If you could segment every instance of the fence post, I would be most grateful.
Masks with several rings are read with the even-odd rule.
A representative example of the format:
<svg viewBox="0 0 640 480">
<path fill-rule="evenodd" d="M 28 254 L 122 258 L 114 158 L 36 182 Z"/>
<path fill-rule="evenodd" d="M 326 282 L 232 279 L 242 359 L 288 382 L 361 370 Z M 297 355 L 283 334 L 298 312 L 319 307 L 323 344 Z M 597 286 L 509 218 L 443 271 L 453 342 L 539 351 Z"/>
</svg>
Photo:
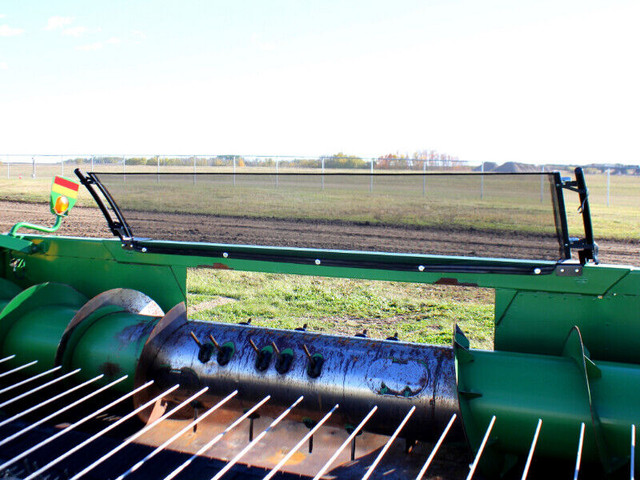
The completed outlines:
<svg viewBox="0 0 640 480">
<path fill-rule="evenodd" d="M 324 177 L 325 171 L 325 161 L 324 157 L 322 158 L 321 159 L 321 178 L 322 190 L 326 189 L 325 188 L 325 175 Z"/>
<path fill-rule="evenodd" d="M 36 177 L 36 170 L 35 161 L 35 157 L 32 157 L 32 179 L 35 179 Z"/>
<path fill-rule="evenodd" d="M 610 169 L 607 169 L 607 207 L 609 207 L 610 203 Z"/>
<path fill-rule="evenodd" d="M 544 199 L 544 175 L 542 175 L 541 174 L 540 189 L 540 203 L 543 203 Z M 544 174 L 545 170 L 545 168 L 543 164 L 540 171 Z"/>
<path fill-rule="evenodd" d="M 426 170 L 427 160 L 424 160 L 423 163 L 423 196 L 426 196 Z"/>
<path fill-rule="evenodd" d="M 374 163 L 374 159 L 371 159 L 370 168 L 370 194 L 373 190 L 373 179 Z"/>
<path fill-rule="evenodd" d="M 196 167 L 196 158 L 194 155 L 193 160 L 193 183 L 195 186 L 196 182 L 196 172 L 197 174 Z"/>
<path fill-rule="evenodd" d="M 160 171 L 160 164 L 159 155 L 156 155 L 157 167 L 157 183 L 159 183 L 159 181 L 160 175 L 159 177 Z"/>
<path fill-rule="evenodd" d="M 276 158 L 276 188 L 280 187 L 279 186 L 279 160 L 280 159 Z"/>
<path fill-rule="evenodd" d="M 236 186 L 236 159 L 234 155 L 233 160 L 233 186 Z"/>
<path fill-rule="evenodd" d="M 126 181 L 126 158 L 124 155 L 122 159 L 123 169 L 123 182 Z"/>
<path fill-rule="evenodd" d="M 484 196 L 484 160 L 481 165 L 481 182 L 480 199 L 482 200 Z"/>
</svg>

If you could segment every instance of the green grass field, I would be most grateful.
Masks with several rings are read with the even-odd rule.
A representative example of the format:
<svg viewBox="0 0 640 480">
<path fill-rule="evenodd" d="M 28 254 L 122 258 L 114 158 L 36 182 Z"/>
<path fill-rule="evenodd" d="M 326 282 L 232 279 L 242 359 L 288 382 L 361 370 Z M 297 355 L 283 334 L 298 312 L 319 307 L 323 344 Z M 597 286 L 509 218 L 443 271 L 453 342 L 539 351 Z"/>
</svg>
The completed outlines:
<svg viewBox="0 0 640 480">
<path fill-rule="evenodd" d="M 391 282 L 354 280 L 238 272 L 213 272 L 209 270 L 191 270 L 188 276 L 189 318 L 234 323 L 251 319 L 253 325 L 291 329 L 307 324 L 310 331 L 351 335 L 367 330 L 367 335 L 373 338 L 385 338 L 398 333 L 400 340 L 435 344 L 450 344 L 454 324 L 458 323 L 468 336 L 475 348 L 491 348 L 493 336 L 493 290 L 464 287 L 448 287 Z"/>
</svg>

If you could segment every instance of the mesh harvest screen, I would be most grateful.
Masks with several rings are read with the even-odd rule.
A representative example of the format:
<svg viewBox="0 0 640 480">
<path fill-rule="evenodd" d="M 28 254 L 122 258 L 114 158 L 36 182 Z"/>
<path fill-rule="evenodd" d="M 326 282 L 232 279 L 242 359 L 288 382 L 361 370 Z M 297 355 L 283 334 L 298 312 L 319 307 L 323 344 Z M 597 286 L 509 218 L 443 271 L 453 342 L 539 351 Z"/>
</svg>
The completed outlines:
<svg viewBox="0 0 640 480">
<path fill-rule="evenodd" d="M 552 174 L 544 173 L 520 174 L 480 174 L 296 173 L 94 173 L 116 202 L 136 238 L 179 241 L 426 254 L 556 260 L 560 258 L 560 241 L 556 226 Z"/>
</svg>

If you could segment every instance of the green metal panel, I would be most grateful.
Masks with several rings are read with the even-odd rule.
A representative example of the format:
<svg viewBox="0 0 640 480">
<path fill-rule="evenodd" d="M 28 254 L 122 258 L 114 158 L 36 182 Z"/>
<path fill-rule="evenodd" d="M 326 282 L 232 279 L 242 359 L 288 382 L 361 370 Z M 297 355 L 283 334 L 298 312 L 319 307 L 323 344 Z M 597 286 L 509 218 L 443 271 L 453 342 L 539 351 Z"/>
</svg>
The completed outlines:
<svg viewBox="0 0 640 480">
<path fill-rule="evenodd" d="M 16 365 L 32 360 L 38 359 L 37 369 L 41 371 L 52 367 L 57 346 L 63 331 L 77 310 L 86 302 L 87 298 L 68 285 L 53 283 L 46 283 L 33 286 L 23 291 L 13 298 L 0 313 L 0 349 L 4 355 L 17 355 L 10 363 Z"/>
<path fill-rule="evenodd" d="M 594 359 L 633 363 L 640 363 L 640 351 L 637 347 L 640 336 L 640 295 L 618 294 L 614 290 L 602 296 L 595 295 L 561 294 L 541 292 L 526 292 L 520 291 L 515 296 L 502 316 L 498 318 L 496 324 L 494 349 L 499 350 L 556 355 L 561 353 L 565 339 L 572 327 L 576 325 L 580 328 L 586 345 Z M 497 291 L 497 297 L 508 296 L 509 292 Z"/>
<path fill-rule="evenodd" d="M 128 374 L 128 379 L 118 385 L 118 389 L 122 391 L 128 391 L 132 389 L 136 367 L 145 342 L 158 320 L 154 317 L 132 314 L 110 306 L 102 308 L 95 312 L 70 337 L 62 363 L 66 369 L 83 368 L 80 374 L 85 380 L 104 373 L 104 382 L 108 382 Z"/>
<path fill-rule="evenodd" d="M 511 453 L 524 458 L 529 450 L 538 419 L 543 421 L 540 437 L 536 449 L 536 455 L 558 458 L 575 458 L 581 422 L 586 424 L 583 458 L 587 461 L 600 462 L 606 471 L 613 471 L 629 461 L 629 442 L 631 427 L 640 417 L 640 366 L 609 362 L 592 363 L 586 355 L 584 348 L 575 334 L 566 341 L 562 356 L 536 355 L 508 352 L 469 351 L 459 336 L 455 347 L 460 405 L 467 435 L 473 448 L 477 449 L 492 415 L 497 417 L 490 439 L 489 457 L 495 463 L 484 466 L 495 474 L 505 466 L 495 461 Z"/>
<path fill-rule="evenodd" d="M 159 265 L 138 264 L 133 262 L 119 262 L 114 259 L 107 245 L 113 245 L 114 248 L 121 249 L 120 244 L 109 240 L 67 238 L 61 237 L 49 237 L 37 238 L 32 238 L 40 251 L 36 254 L 28 255 L 16 252 L 15 257 L 25 259 L 25 268 L 17 272 L 8 271 L 8 279 L 25 287 L 42 282 L 53 281 L 71 285 L 88 297 L 92 297 L 110 288 L 129 288 L 143 292 L 158 303 L 163 310 L 168 311 L 176 304 L 186 300 L 186 268 L 169 264 Z"/>
</svg>

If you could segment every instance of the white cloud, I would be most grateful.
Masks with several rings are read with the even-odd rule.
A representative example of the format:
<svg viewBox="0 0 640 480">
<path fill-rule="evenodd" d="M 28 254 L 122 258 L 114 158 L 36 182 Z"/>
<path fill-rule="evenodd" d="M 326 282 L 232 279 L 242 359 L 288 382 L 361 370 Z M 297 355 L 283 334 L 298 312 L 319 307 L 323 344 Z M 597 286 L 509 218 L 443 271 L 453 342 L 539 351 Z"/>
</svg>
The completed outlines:
<svg viewBox="0 0 640 480">
<path fill-rule="evenodd" d="M 5 62 L 0 62 L 0 70 L 7 70 L 8 68 L 8 64 Z"/>
<path fill-rule="evenodd" d="M 275 50 L 276 47 L 274 43 L 262 40 L 258 34 L 254 33 L 251 37 L 251 42 L 253 46 L 262 51 L 266 52 Z"/>
<path fill-rule="evenodd" d="M 135 40 L 139 43 L 141 41 L 146 39 L 147 38 L 146 34 L 140 31 L 136 30 L 135 30 L 131 32 L 134 39 Z"/>
<path fill-rule="evenodd" d="M 0 26 L 0 37 L 7 37 L 16 36 L 21 34 L 25 31 L 23 29 L 10 27 L 9 25 L 5 24 L 1 25 Z"/>
<path fill-rule="evenodd" d="M 83 51 L 94 51 L 103 48 L 104 44 L 103 42 L 94 42 L 94 43 L 82 45 L 76 47 L 76 50 Z"/>
<path fill-rule="evenodd" d="M 6 14 L 0 14 L 0 19 L 7 17 L 6 16 Z"/>
<path fill-rule="evenodd" d="M 88 31 L 87 27 L 81 26 L 74 26 L 76 27 L 71 27 L 63 29 L 63 35 L 75 37 L 79 37 L 88 32 Z"/>
<path fill-rule="evenodd" d="M 52 30 L 59 29 L 63 28 L 72 23 L 74 19 L 71 17 L 53 16 L 48 19 L 47 25 L 44 30 Z"/>
<path fill-rule="evenodd" d="M 117 37 L 110 37 L 106 42 L 107 44 L 111 44 L 113 45 L 121 43 L 121 39 Z"/>
</svg>

